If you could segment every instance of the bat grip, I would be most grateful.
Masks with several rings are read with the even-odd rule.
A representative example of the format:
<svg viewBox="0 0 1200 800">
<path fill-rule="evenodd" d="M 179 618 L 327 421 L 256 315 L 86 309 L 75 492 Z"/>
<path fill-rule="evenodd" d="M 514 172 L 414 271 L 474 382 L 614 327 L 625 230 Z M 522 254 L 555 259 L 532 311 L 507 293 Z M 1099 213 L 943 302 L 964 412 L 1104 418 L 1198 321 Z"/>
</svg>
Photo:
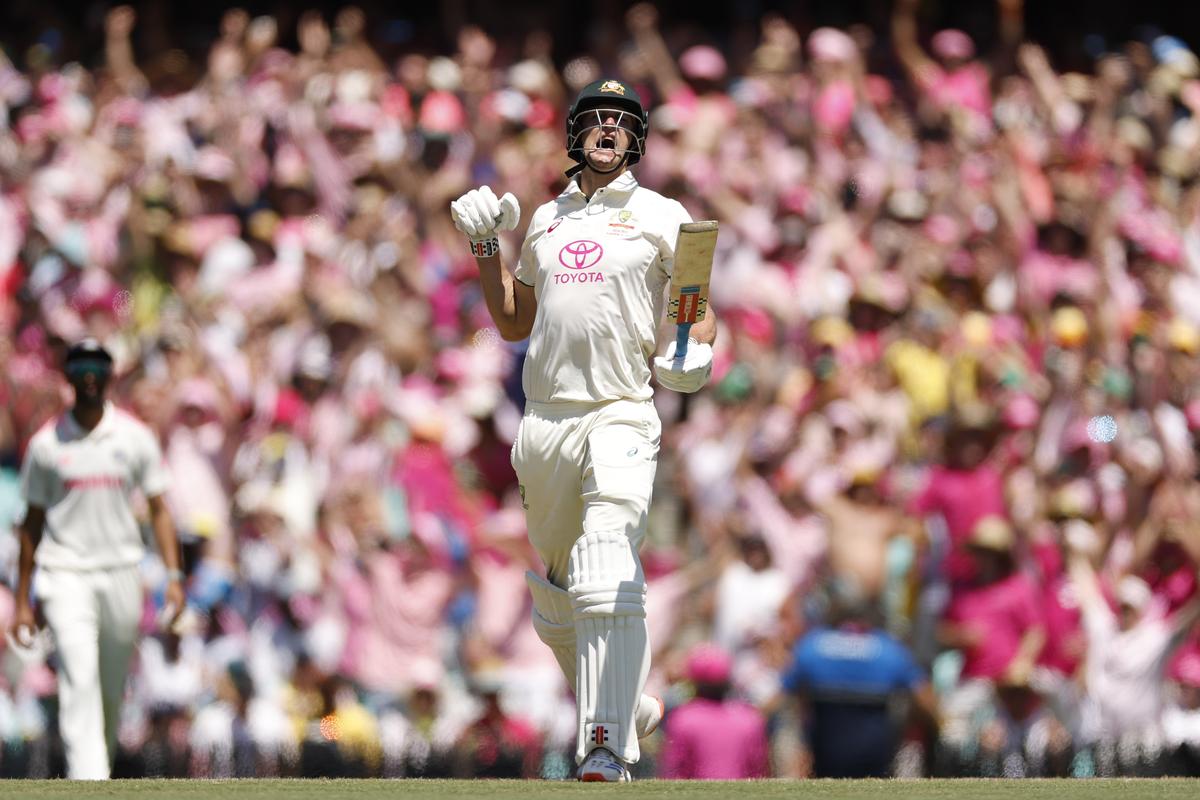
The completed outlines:
<svg viewBox="0 0 1200 800">
<path fill-rule="evenodd" d="M 674 355 L 674 361 L 682 366 L 684 360 L 688 349 L 690 329 L 693 323 L 680 323 L 677 327 L 676 347 Z"/>
</svg>

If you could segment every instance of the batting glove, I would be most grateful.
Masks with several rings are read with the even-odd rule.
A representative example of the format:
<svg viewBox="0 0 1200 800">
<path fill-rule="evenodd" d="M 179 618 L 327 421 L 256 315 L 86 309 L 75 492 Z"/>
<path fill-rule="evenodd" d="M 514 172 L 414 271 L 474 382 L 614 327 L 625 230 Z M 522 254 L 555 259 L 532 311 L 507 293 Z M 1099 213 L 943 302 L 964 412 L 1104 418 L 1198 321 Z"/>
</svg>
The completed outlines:
<svg viewBox="0 0 1200 800">
<path fill-rule="evenodd" d="M 480 258 L 497 255 L 500 251 L 496 232 L 500 230 L 512 230 L 517 226 L 520 216 L 519 202 L 511 192 L 498 199 L 491 188 L 486 185 L 468 192 L 450 204 L 452 218 L 456 227 L 470 239 L 472 255 Z"/>
<path fill-rule="evenodd" d="M 684 393 L 694 393 L 704 386 L 711 376 L 713 355 L 711 345 L 689 338 L 689 346 L 681 363 L 675 359 L 676 342 L 670 342 L 665 354 L 654 359 L 655 370 L 659 384 L 674 391 Z"/>
</svg>

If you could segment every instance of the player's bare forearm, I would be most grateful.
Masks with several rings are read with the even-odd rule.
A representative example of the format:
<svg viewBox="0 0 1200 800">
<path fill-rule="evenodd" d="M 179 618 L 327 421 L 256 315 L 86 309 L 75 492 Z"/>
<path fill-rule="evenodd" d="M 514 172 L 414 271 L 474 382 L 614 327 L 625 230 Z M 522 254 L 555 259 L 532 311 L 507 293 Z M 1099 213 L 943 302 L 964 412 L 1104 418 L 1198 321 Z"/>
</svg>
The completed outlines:
<svg viewBox="0 0 1200 800">
<path fill-rule="evenodd" d="M 34 567 L 34 556 L 42 534 L 45 520 L 45 512 L 43 508 L 30 505 L 27 511 L 24 520 L 19 527 L 19 548 L 16 598 L 18 602 L 25 602 L 29 598 Z"/>
<path fill-rule="evenodd" d="M 701 343 L 711 345 L 715 342 L 717 331 L 715 310 L 709 307 L 703 320 L 693 325 L 689 332 L 689 337 Z"/>
<path fill-rule="evenodd" d="M 502 338 L 508 341 L 519 341 L 529 336 L 532 330 L 536 307 L 532 288 L 520 283 L 504 268 L 498 256 L 475 259 L 479 268 L 481 285 L 488 310 Z"/>
<path fill-rule="evenodd" d="M 168 572 L 180 570 L 181 562 L 178 542 L 171 516 L 162 495 L 147 499 L 151 514 L 151 521 L 154 534 L 159 553 Z"/>
<path fill-rule="evenodd" d="M 181 555 L 175 529 L 163 495 L 147 498 L 151 514 L 151 521 L 158 549 L 168 575 L 167 583 L 164 589 L 164 607 L 169 610 L 167 625 L 172 627 L 180 619 L 187 601 L 183 583 L 184 578 L 181 566 Z"/>
</svg>

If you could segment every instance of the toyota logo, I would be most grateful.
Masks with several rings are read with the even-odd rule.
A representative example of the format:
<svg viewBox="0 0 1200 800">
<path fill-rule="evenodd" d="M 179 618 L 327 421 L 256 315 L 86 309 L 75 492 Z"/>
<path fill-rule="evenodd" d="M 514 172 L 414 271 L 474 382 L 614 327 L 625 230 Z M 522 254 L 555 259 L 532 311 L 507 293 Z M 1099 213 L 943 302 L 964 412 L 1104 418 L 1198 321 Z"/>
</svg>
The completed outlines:
<svg viewBox="0 0 1200 800">
<path fill-rule="evenodd" d="M 577 240 L 566 244 L 560 249 L 558 257 L 561 264 L 569 269 L 580 270 L 587 269 L 596 265 L 603 256 L 603 249 L 599 243 L 591 240 Z"/>
</svg>

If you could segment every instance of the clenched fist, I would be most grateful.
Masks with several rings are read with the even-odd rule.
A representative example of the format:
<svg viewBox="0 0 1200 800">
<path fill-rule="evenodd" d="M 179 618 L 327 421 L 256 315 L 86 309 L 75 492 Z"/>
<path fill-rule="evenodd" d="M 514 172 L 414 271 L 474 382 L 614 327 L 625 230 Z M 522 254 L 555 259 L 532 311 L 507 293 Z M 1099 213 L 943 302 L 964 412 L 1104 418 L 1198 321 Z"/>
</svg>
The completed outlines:
<svg viewBox="0 0 1200 800">
<path fill-rule="evenodd" d="M 495 235 L 497 231 L 514 229 L 520 220 L 520 210 L 518 202 L 514 195 L 509 193 L 498 199 L 490 187 L 484 186 L 468 192 L 450 204 L 452 218 L 456 227 L 470 239 L 473 252 L 478 258 L 498 254 L 498 245 Z"/>
</svg>

